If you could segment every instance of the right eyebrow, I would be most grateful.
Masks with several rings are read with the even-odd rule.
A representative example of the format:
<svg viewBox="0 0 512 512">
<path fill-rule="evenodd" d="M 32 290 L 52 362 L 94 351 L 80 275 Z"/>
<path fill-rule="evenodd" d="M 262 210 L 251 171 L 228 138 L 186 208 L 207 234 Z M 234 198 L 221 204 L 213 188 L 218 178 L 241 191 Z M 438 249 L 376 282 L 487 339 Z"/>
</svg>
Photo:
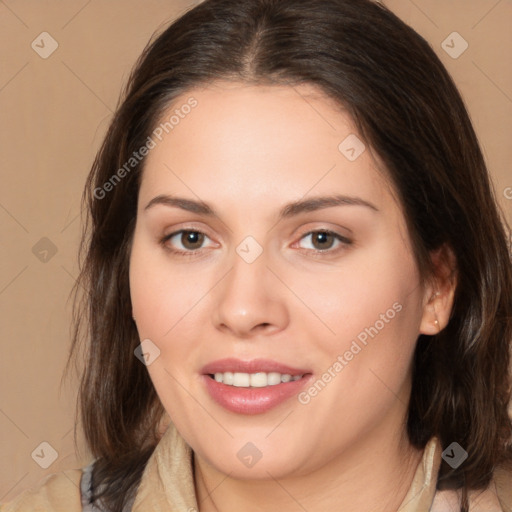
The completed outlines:
<svg viewBox="0 0 512 512">
<path fill-rule="evenodd" d="M 162 205 L 179 208 L 190 212 L 199 214 L 201 215 L 218 217 L 214 210 L 206 203 L 202 201 L 198 201 L 179 197 L 174 197 L 167 195 L 159 195 L 150 200 L 143 210 L 147 210 L 156 205 Z"/>
</svg>

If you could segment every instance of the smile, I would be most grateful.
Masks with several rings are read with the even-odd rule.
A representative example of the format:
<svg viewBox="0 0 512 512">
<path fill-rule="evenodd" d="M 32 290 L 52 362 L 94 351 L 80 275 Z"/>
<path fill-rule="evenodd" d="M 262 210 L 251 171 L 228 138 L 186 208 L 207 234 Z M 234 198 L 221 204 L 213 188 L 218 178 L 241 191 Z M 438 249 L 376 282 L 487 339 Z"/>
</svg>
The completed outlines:
<svg viewBox="0 0 512 512">
<path fill-rule="evenodd" d="M 299 380 L 304 375 L 297 375 L 293 376 L 289 374 L 283 374 L 276 372 L 241 373 L 241 372 L 220 372 L 209 375 L 217 382 L 236 387 L 253 387 L 258 388 L 277 385 L 283 383 Z"/>
</svg>

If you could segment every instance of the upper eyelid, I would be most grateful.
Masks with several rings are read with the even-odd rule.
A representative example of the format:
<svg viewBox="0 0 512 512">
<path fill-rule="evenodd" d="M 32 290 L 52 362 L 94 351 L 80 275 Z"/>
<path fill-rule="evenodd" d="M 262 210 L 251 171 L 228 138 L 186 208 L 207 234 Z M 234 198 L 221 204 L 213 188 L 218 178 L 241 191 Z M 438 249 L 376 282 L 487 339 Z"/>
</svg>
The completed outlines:
<svg viewBox="0 0 512 512">
<path fill-rule="evenodd" d="M 174 230 L 169 233 L 165 235 L 163 235 L 162 239 L 167 241 L 174 237 L 175 236 L 184 232 L 190 232 L 203 234 L 211 240 L 212 240 L 212 238 L 209 234 L 204 231 L 200 229 L 184 228 L 179 228 L 181 229 Z"/>
<path fill-rule="evenodd" d="M 193 226 L 184 224 L 186 225 L 171 229 L 166 235 L 162 236 L 167 237 L 183 232 L 184 231 L 196 232 L 204 234 L 210 237 L 211 238 L 210 233 L 209 235 L 210 230 L 206 228 Z"/>
<path fill-rule="evenodd" d="M 353 237 L 353 232 L 350 228 L 343 226 L 338 226 L 337 228 L 325 227 L 311 227 L 306 229 L 300 236 L 302 237 L 313 232 L 326 231 L 338 235 L 343 238 L 349 239 Z M 175 234 L 182 231 L 190 231 L 199 232 L 209 236 L 211 238 L 210 233 L 209 235 L 210 229 L 209 228 L 197 227 L 185 222 L 184 225 L 177 228 L 173 228 L 172 231 L 169 231 L 169 234 Z M 321 221 L 311 221 L 306 224 L 316 224 L 321 223 Z M 341 231 L 347 231 L 347 234 L 339 233 L 336 231 Z"/>
<path fill-rule="evenodd" d="M 351 234 L 346 235 L 339 233 L 333 228 L 323 228 L 311 228 L 307 229 L 302 233 L 300 235 L 301 238 L 307 235 L 314 233 L 323 232 L 327 232 L 347 239 L 352 236 L 352 230 L 345 228 Z M 196 232 L 204 234 L 210 237 L 207 230 L 203 228 L 199 228 L 191 226 L 186 226 L 174 229 L 162 237 L 169 237 L 185 231 L 192 232 Z"/>
</svg>

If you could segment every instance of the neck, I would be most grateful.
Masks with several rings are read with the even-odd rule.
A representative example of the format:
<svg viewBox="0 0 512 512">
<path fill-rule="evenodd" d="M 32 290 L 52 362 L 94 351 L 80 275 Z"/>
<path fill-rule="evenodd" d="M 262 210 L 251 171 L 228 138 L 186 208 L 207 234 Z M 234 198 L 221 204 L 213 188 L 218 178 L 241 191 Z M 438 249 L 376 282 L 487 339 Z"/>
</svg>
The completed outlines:
<svg viewBox="0 0 512 512">
<path fill-rule="evenodd" d="M 292 512 L 300 509 L 315 512 L 334 510 L 341 512 L 360 510 L 371 512 L 384 512 L 398 509 L 406 495 L 423 452 L 410 445 L 404 430 L 387 428 L 380 424 L 363 439 L 359 440 L 319 469 L 307 475 L 293 476 L 279 479 L 251 480 L 240 480 L 224 475 L 194 454 L 195 483 L 200 512 L 221 512 L 275 510 L 282 512 Z"/>
</svg>

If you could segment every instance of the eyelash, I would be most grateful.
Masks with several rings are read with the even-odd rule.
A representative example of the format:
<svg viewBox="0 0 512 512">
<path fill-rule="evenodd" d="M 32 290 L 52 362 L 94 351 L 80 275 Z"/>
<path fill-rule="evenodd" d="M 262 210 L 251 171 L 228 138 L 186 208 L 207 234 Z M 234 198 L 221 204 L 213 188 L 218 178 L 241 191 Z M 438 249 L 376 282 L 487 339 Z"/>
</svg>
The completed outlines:
<svg viewBox="0 0 512 512">
<path fill-rule="evenodd" d="M 310 231 L 302 235 L 299 240 L 301 240 L 308 236 L 316 234 L 323 234 L 335 236 L 335 239 L 341 242 L 341 246 L 336 249 L 317 250 L 305 249 L 301 249 L 312 253 L 315 255 L 319 255 L 319 256 L 336 254 L 348 246 L 352 245 L 353 241 L 335 232 L 324 229 Z M 202 249 L 184 251 L 170 248 L 167 242 L 175 236 L 179 234 L 188 233 L 196 233 L 208 237 L 208 235 L 201 231 L 193 229 L 181 229 L 161 238 L 160 243 L 165 249 L 175 255 L 187 257 L 193 257 L 198 255 Z"/>
</svg>

